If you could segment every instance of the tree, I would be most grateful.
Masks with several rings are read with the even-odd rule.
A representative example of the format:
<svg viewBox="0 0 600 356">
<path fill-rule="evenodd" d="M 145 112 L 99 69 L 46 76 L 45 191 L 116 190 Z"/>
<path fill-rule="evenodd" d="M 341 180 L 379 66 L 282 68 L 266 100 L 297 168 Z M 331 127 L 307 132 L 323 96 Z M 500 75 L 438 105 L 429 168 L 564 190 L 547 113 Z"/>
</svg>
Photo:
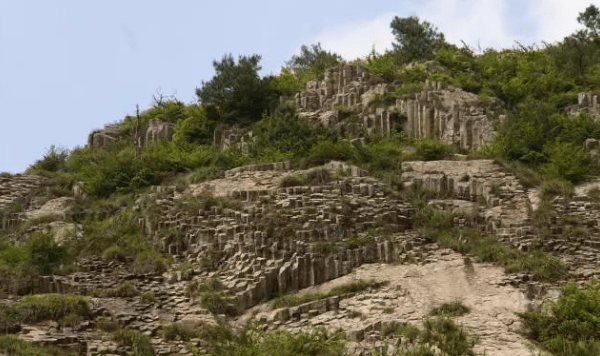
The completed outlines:
<svg viewBox="0 0 600 356">
<path fill-rule="evenodd" d="M 595 5 L 591 5 L 586 8 L 584 12 L 579 13 L 577 20 L 578 22 L 586 27 L 589 34 L 595 36 L 593 37 L 598 37 L 600 34 L 600 11 Z"/>
<path fill-rule="evenodd" d="M 310 46 L 302 45 L 301 48 L 300 54 L 292 56 L 291 60 L 286 63 L 287 67 L 299 78 L 308 73 L 312 74 L 311 76 L 319 79 L 323 79 L 325 71 L 329 68 L 337 65 L 343 62 L 343 58 L 338 54 L 321 49 L 321 43 L 317 43 Z"/>
<path fill-rule="evenodd" d="M 196 88 L 196 93 L 203 106 L 207 107 L 207 112 L 216 113 L 218 122 L 231 125 L 235 124 L 246 126 L 261 119 L 263 113 L 268 107 L 270 96 L 270 88 L 268 79 L 262 79 L 257 72 L 262 68 L 258 64 L 262 56 L 256 54 L 249 57 L 239 56 L 237 64 L 231 54 L 227 54 L 219 61 L 212 61 L 216 74 L 209 82 L 202 82 L 201 88 Z"/>
<path fill-rule="evenodd" d="M 407 61 L 418 59 L 429 59 L 433 57 L 435 49 L 438 45 L 445 42 L 443 33 L 440 33 L 436 27 L 427 21 L 420 21 L 418 17 L 414 16 L 402 18 L 396 16 L 392 21 L 390 25 L 396 41 L 393 44 L 394 51 L 399 54 Z"/>
</svg>

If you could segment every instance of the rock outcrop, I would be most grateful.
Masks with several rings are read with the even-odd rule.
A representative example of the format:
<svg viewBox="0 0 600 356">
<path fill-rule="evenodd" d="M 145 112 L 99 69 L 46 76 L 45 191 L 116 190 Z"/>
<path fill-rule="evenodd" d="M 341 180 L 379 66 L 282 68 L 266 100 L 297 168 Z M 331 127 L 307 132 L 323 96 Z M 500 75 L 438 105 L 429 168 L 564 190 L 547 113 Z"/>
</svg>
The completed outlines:
<svg viewBox="0 0 600 356">
<path fill-rule="evenodd" d="M 229 128 L 219 128 L 214 131 L 214 141 L 213 143 L 218 150 L 221 151 L 232 149 L 236 150 L 245 155 L 249 154 L 255 143 L 255 138 L 252 131 L 243 129 L 236 127 Z"/>
<path fill-rule="evenodd" d="M 386 84 L 372 76 L 362 67 L 354 65 L 346 65 L 340 68 L 336 68 L 326 71 L 324 80 L 307 82 L 306 89 L 296 95 L 294 100 L 302 115 L 317 125 L 326 128 L 332 128 L 351 136 L 360 136 L 362 128 L 369 134 L 382 134 L 389 137 L 394 125 L 398 125 L 411 136 L 417 138 L 434 138 L 468 149 L 478 149 L 493 137 L 492 121 L 499 118 L 484 105 L 478 102 L 478 96 L 440 82 L 426 80 L 423 91 L 415 93 L 404 99 L 396 99 L 394 104 L 382 107 L 372 104 L 375 98 L 393 89 L 392 85 Z M 393 117 L 399 113 L 406 117 L 406 121 L 393 123 Z"/>
<path fill-rule="evenodd" d="M 113 125 L 107 125 L 104 129 L 95 131 L 91 133 L 88 137 L 88 146 L 96 148 L 106 148 L 120 139 L 121 135 L 118 127 Z"/>
<path fill-rule="evenodd" d="M 466 149 L 478 149 L 491 140 L 494 133 L 492 125 L 493 116 L 485 106 L 477 105 L 478 96 L 447 85 L 441 82 L 427 81 L 423 91 L 411 95 L 410 99 L 398 99 L 395 106 L 408 118 L 403 126 L 404 131 L 414 138 L 432 138 L 439 139 L 449 144 L 453 144 Z"/>
<path fill-rule="evenodd" d="M 173 124 L 169 122 L 164 122 L 157 119 L 153 119 L 149 121 L 145 136 L 144 145 L 148 145 L 155 142 L 162 140 L 171 140 L 173 133 Z"/>
</svg>

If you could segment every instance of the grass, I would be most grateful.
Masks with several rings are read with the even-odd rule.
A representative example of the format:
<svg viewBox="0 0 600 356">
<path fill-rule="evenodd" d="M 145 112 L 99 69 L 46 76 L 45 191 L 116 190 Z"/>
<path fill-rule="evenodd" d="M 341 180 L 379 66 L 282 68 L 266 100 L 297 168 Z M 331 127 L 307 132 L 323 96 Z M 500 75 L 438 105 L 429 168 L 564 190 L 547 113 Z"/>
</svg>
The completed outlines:
<svg viewBox="0 0 600 356">
<path fill-rule="evenodd" d="M 192 344 L 188 344 L 188 349 L 194 355 L 208 354 L 214 356 L 249 355 L 292 356 L 335 356 L 342 355 L 345 350 L 345 341 L 341 334 L 330 333 L 323 328 L 316 328 L 310 331 L 301 331 L 293 333 L 288 331 L 280 330 L 267 333 L 257 328 L 248 327 L 236 332 L 232 331 L 230 327 L 222 323 L 216 326 L 203 326 L 198 328 L 191 334 L 186 334 L 190 331 L 185 331 L 183 335 L 176 334 L 186 339 L 193 334 L 201 340 L 205 352 L 203 353 Z M 173 331 L 182 329 L 170 327 L 168 328 Z"/>
<path fill-rule="evenodd" d="M 473 255 L 478 262 L 491 262 L 504 267 L 506 273 L 514 273 L 523 272 L 530 273 L 535 281 L 554 282 L 561 280 L 565 276 L 567 268 L 559 259 L 549 254 L 542 251 L 536 250 L 529 252 L 522 251 L 505 245 L 494 238 L 489 236 L 482 236 L 475 230 L 464 230 L 450 229 L 448 230 L 438 231 L 433 234 L 439 243 L 443 246 L 454 250 L 460 253 Z"/>
<path fill-rule="evenodd" d="M 360 280 L 350 282 L 336 286 L 325 293 L 302 293 L 288 294 L 275 298 L 272 304 L 273 309 L 296 306 L 301 304 L 334 296 L 342 296 L 351 293 L 356 293 L 372 289 L 378 289 L 390 283 L 386 281 L 382 282 L 378 282 L 373 280 L 368 280 L 358 279 Z"/>
<path fill-rule="evenodd" d="M 13 332 L 18 330 L 20 323 L 32 323 L 50 320 L 58 321 L 62 326 L 73 326 L 80 323 L 80 321 L 91 317 L 91 312 L 87 298 L 79 295 L 63 294 L 41 294 L 37 295 L 29 295 L 22 298 L 17 303 L 4 303 L 0 304 L 0 332 Z"/>
<path fill-rule="evenodd" d="M 145 292 L 140 295 L 140 301 L 141 303 L 150 304 L 154 304 L 156 301 L 156 297 L 153 293 L 149 292 Z"/>
<path fill-rule="evenodd" d="M 90 291 L 90 295 L 97 297 L 107 297 L 112 298 L 117 297 L 122 298 L 129 297 L 133 297 L 139 295 L 139 292 L 135 286 L 132 282 L 122 282 L 117 288 L 99 289 L 94 289 Z"/>
<path fill-rule="evenodd" d="M 434 318 L 424 320 L 421 329 L 417 326 L 405 323 L 395 323 L 387 325 L 382 328 L 381 334 L 383 339 L 394 338 L 401 338 L 403 347 L 394 355 L 411 356 L 433 356 L 437 355 L 454 356 L 477 356 L 473 349 L 476 340 L 468 336 L 466 332 L 451 319 L 445 316 L 439 316 Z"/>
<path fill-rule="evenodd" d="M 74 356 L 78 354 L 76 352 L 65 348 L 60 348 L 47 346 L 37 345 L 27 342 L 11 335 L 2 335 L 0 338 L 0 354 L 4 354 L 10 356 Z"/>
<path fill-rule="evenodd" d="M 186 293 L 191 298 L 199 300 L 201 306 L 205 308 L 214 314 L 223 314 L 229 316 L 238 316 L 242 311 L 239 306 L 238 306 L 231 301 L 231 297 L 227 292 L 224 285 L 219 280 L 212 278 L 201 281 L 196 280 L 188 283 Z"/>
<path fill-rule="evenodd" d="M 431 316 L 447 316 L 454 317 L 461 316 L 470 312 L 470 308 L 466 306 L 459 301 L 456 301 L 448 303 L 444 303 L 432 309 L 429 314 Z"/>
<path fill-rule="evenodd" d="M 139 332 L 129 329 L 116 329 L 112 334 L 111 339 L 121 346 L 131 347 L 134 356 L 154 356 L 154 351 L 152 345 L 148 336 Z"/>
<path fill-rule="evenodd" d="M 570 198 L 574 195 L 574 191 L 573 184 L 568 181 L 560 179 L 550 179 L 543 182 L 539 187 L 539 194 L 541 199 L 546 201 L 551 199 L 557 196 L 560 197 Z"/>
<path fill-rule="evenodd" d="M 561 288 L 561 295 L 556 302 L 549 301 L 549 307 L 539 311 L 518 313 L 528 337 L 538 342 L 547 350 L 558 356 L 573 356 L 596 355 L 600 354 L 600 313 L 600 281 L 590 281 L 582 289 L 575 283 L 566 283 Z"/>
<path fill-rule="evenodd" d="M 81 295 L 61 294 L 43 294 L 39 295 L 29 295 L 24 297 L 17 303 L 16 308 L 22 322 L 37 322 L 45 320 L 59 320 L 68 315 L 75 314 L 84 317 L 91 317 L 91 312 L 87 298 Z"/>
</svg>

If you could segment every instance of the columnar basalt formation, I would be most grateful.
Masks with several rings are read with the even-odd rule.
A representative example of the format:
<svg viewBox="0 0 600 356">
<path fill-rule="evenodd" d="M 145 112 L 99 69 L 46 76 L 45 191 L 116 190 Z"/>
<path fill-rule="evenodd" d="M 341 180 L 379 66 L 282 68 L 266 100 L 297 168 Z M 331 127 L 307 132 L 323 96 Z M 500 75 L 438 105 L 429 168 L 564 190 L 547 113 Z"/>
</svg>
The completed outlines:
<svg viewBox="0 0 600 356">
<path fill-rule="evenodd" d="M 157 119 L 151 119 L 148 124 L 148 128 L 146 131 L 144 144 L 147 145 L 162 140 L 171 140 L 173 133 L 173 124 L 168 122 L 163 122 Z"/>
<path fill-rule="evenodd" d="M 484 222 L 484 228 L 501 237 L 518 237 L 525 236 L 531 232 L 530 221 L 530 204 L 526 192 L 516 177 L 506 172 L 491 160 L 474 160 L 470 161 L 418 161 L 402 162 L 402 177 L 406 189 L 423 189 L 441 193 L 464 201 L 479 202 L 483 203 L 478 209 L 452 201 L 451 204 L 441 204 L 437 201 L 432 202 L 438 206 L 447 207 L 451 210 L 457 207 L 476 212 L 476 217 Z"/>
<path fill-rule="evenodd" d="M 215 130 L 214 135 L 214 146 L 220 151 L 232 149 L 240 151 L 243 155 L 248 155 L 253 147 L 255 142 L 255 139 L 252 131 L 246 130 L 236 127 L 232 127 L 227 129 L 220 128 Z"/>
<path fill-rule="evenodd" d="M 486 107 L 476 105 L 478 96 L 446 85 L 442 82 L 426 81 L 424 89 L 420 92 L 412 94 L 410 98 L 397 100 L 396 105 L 407 118 L 404 129 L 410 136 L 417 138 L 435 138 L 468 149 L 479 149 L 493 137 L 492 117 Z"/>
<path fill-rule="evenodd" d="M 235 297 L 235 302 L 244 308 L 254 306 L 275 294 L 289 292 L 316 285 L 346 274 L 363 263 L 400 261 L 418 258 L 418 246 L 427 243 L 427 239 L 403 232 L 410 227 L 410 219 L 413 209 L 410 203 L 390 198 L 381 189 L 381 183 L 371 177 L 361 177 L 362 170 L 337 162 L 333 162 L 323 167 L 335 174 L 343 172 L 345 178 L 335 179 L 325 185 L 261 189 L 232 189 L 227 194 L 228 198 L 241 202 L 237 208 L 223 208 L 215 206 L 199 211 L 197 217 L 170 213 L 170 204 L 163 205 L 163 219 L 156 223 L 146 220 L 146 231 L 163 241 L 164 249 L 173 254 L 185 256 L 186 260 L 200 262 L 214 251 L 221 251 L 225 253 L 217 274 Z M 368 232 L 376 228 L 385 229 L 390 232 L 390 238 L 366 240 L 366 244 L 347 248 L 344 241 Z M 175 228 L 182 237 L 181 242 L 174 243 L 167 237 Z M 225 174 L 231 178 L 242 174 L 253 175 L 254 170 L 238 170 Z M 283 176 L 286 172 L 276 171 Z"/>
<path fill-rule="evenodd" d="M 355 65 L 346 65 L 339 68 L 333 68 L 326 71 L 324 79 L 308 82 L 306 89 L 295 96 L 295 103 L 301 112 L 301 116 L 307 117 L 316 124 L 326 128 L 332 128 L 340 130 L 350 130 L 358 134 L 358 129 L 345 127 L 350 122 L 343 122 L 346 118 L 344 113 L 358 113 L 358 120 L 365 129 L 371 134 L 382 134 L 389 137 L 391 129 L 391 114 L 386 110 L 369 106 L 369 101 L 373 95 L 385 92 L 387 86 L 375 77 L 370 76 L 363 67 Z"/>
<path fill-rule="evenodd" d="M 33 175 L 0 175 L 0 229 L 6 229 L 18 226 L 25 218 L 18 213 L 2 212 L 12 204 L 26 203 L 24 200 L 41 188 L 46 180 L 44 177 Z"/>
<path fill-rule="evenodd" d="M 494 115 L 483 105 L 477 105 L 478 96 L 436 81 L 426 81 L 423 91 L 411 94 L 408 98 L 396 100 L 395 104 L 385 107 L 378 107 L 372 104 L 375 95 L 380 95 L 392 90 L 394 86 L 383 83 L 370 75 L 364 68 L 354 65 L 347 65 L 340 68 L 334 68 L 327 71 L 324 80 L 307 82 L 306 89 L 295 96 L 295 102 L 302 115 L 321 127 L 332 128 L 351 136 L 361 135 L 361 128 L 365 128 L 368 134 L 381 134 L 389 136 L 393 128 L 392 113 L 400 113 L 406 116 L 406 122 L 396 124 L 411 136 L 417 138 L 434 138 L 469 149 L 478 149 L 493 136 L 492 122 Z M 356 116 L 356 123 L 348 119 Z"/>
<path fill-rule="evenodd" d="M 118 127 L 111 125 L 107 125 L 104 129 L 95 131 L 89 134 L 88 139 L 88 146 L 95 148 L 105 148 L 118 141 L 121 137 L 121 135 Z"/>
<path fill-rule="evenodd" d="M 600 117 L 600 113 L 599 108 L 600 100 L 599 95 L 594 93 L 588 92 L 582 92 L 578 94 L 578 101 L 576 105 L 573 105 L 567 108 L 567 113 L 572 116 L 584 113 L 591 116 L 592 118 L 597 119 Z"/>
</svg>

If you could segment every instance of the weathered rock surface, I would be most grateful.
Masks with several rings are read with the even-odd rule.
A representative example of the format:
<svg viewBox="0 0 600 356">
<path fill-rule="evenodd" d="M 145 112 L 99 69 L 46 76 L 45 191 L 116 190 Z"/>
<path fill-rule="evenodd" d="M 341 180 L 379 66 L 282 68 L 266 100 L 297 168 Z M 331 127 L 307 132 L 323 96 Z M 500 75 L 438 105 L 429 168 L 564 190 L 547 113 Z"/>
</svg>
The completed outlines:
<svg viewBox="0 0 600 356">
<path fill-rule="evenodd" d="M 295 96 L 295 102 L 301 111 L 301 116 L 306 117 L 320 127 L 337 129 L 341 133 L 359 137 L 363 128 L 370 134 L 381 134 L 389 136 L 393 126 L 392 117 L 394 113 L 401 113 L 407 117 L 406 122 L 396 124 L 402 126 L 403 131 L 416 138 L 434 138 L 469 149 L 479 149 L 494 136 L 492 121 L 503 118 L 489 110 L 486 106 L 478 102 L 478 96 L 440 82 L 426 81 L 423 91 L 411 94 L 407 99 L 397 99 L 393 105 L 383 107 L 371 104 L 374 97 L 391 90 L 391 86 L 369 75 L 364 68 L 354 65 L 346 65 L 340 68 L 332 68 L 326 72 L 324 80 L 309 82 L 304 90 Z M 348 119 L 355 116 L 357 120 Z"/>
</svg>

